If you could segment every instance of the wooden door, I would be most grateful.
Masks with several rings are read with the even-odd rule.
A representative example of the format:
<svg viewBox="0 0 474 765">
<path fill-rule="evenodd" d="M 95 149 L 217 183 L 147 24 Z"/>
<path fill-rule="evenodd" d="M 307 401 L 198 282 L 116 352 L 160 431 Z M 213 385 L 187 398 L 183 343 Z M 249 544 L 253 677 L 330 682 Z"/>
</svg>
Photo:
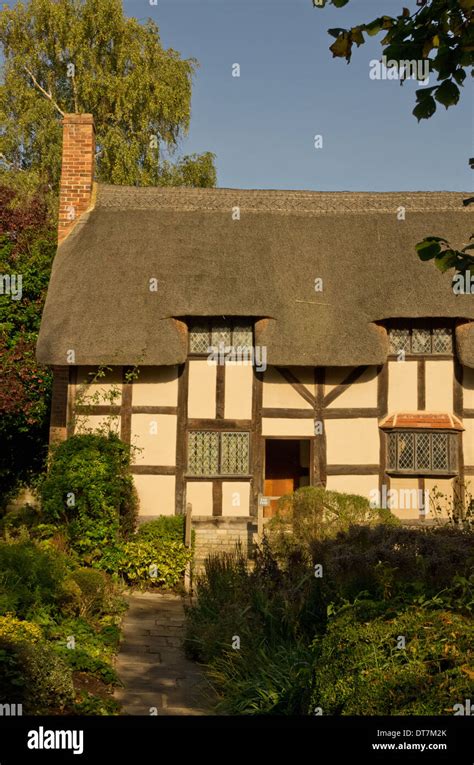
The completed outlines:
<svg viewBox="0 0 474 765">
<path fill-rule="evenodd" d="M 300 439 L 267 439 L 265 451 L 265 470 L 264 491 L 266 496 L 280 497 L 299 488 L 301 475 L 305 472 L 300 463 Z M 270 504 L 264 508 L 264 517 L 269 517 L 275 514 L 277 508 L 278 500 L 272 500 Z"/>
</svg>

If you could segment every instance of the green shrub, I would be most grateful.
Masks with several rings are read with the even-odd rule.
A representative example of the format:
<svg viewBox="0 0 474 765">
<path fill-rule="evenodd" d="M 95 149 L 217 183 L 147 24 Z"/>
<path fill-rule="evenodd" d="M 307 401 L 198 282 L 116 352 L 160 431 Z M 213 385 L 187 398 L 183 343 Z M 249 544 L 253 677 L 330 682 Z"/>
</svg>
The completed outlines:
<svg viewBox="0 0 474 765">
<path fill-rule="evenodd" d="M 0 637 L 0 703 L 21 703 L 25 714 L 42 714 L 55 713 L 71 706 L 74 699 L 74 691 L 71 672 L 67 665 L 46 642 L 29 642 L 23 639 L 17 641 Z"/>
<path fill-rule="evenodd" d="M 357 607 L 348 608 L 330 621 L 325 635 L 316 639 L 313 645 L 316 661 L 314 668 L 314 685 L 309 714 L 319 707 L 325 715 L 429 715 L 452 714 L 453 704 L 465 700 L 472 691 L 472 627 L 465 617 L 445 611 L 432 611 L 411 606 L 394 618 L 380 617 L 365 623 L 365 609 L 359 615 Z M 397 647 L 402 636 L 405 640 L 405 648 Z"/>
<path fill-rule="evenodd" d="M 381 523 L 398 525 L 399 521 L 389 511 L 372 508 L 368 499 L 362 496 L 346 494 L 327 490 L 322 487 L 303 487 L 290 494 L 281 497 L 278 503 L 277 513 L 266 526 L 266 531 L 276 550 L 284 551 L 288 546 L 304 548 L 311 540 L 335 536 L 338 532 L 348 530 L 352 524 L 372 524 Z"/>
<path fill-rule="evenodd" d="M 92 617 L 103 614 L 106 611 L 108 602 L 113 596 L 112 585 L 105 573 L 96 569 L 82 568 L 73 571 L 70 576 L 70 579 L 65 582 L 65 588 L 68 595 L 69 605 L 69 611 L 74 613 L 80 617 Z"/>
<path fill-rule="evenodd" d="M 42 630 L 38 625 L 24 620 L 20 620 L 10 614 L 0 617 L 0 639 L 8 641 L 18 642 L 25 641 L 34 643 L 39 641 L 42 637 Z"/>
<path fill-rule="evenodd" d="M 130 468 L 130 448 L 111 432 L 108 436 L 90 434 L 73 436 L 58 446 L 53 453 L 49 472 L 40 486 L 43 513 L 48 522 L 65 524 L 71 546 L 80 554 L 85 562 L 90 563 L 100 558 L 105 548 L 116 543 L 120 535 L 129 535 L 136 524 L 137 500 Z"/>
<path fill-rule="evenodd" d="M 151 539 L 137 539 L 122 544 L 109 551 L 105 552 L 99 565 L 107 571 L 120 575 L 127 584 L 145 588 L 152 586 L 158 586 L 166 588 L 172 588 L 179 584 L 183 578 L 187 562 L 191 560 L 192 553 L 182 542 L 170 541 L 155 541 Z"/>
<path fill-rule="evenodd" d="M 184 542 L 184 521 L 185 519 L 183 515 L 177 515 L 173 516 L 161 516 L 153 520 L 140 524 L 136 534 L 136 538 L 141 540 L 168 541 L 172 541 L 180 543 Z"/>
<path fill-rule="evenodd" d="M 0 613 L 14 612 L 18 617 L 27 618 L 39 607 L 46 607 L 53 610 L 57 608 L 63 594 L 63 585 L 67 572 L 66 562 L 64 556 L 53 548 L 47 548 L 28 540 L 10 543 L 0 540 Z"/>
<path fill-rule="evenodd" d="M 365 591 L 375 598 L 388 599 L 402 596 L 411 598 L 417 595 L 429 597 L 450 586 L 455 576 L 469 577 L 473 567 L 474 557 L 472 534 L 452 528 L 445 527 L 426 529 L 414 529 L 378 525 L 372 528 L 365 526 L 353 526 L 347 531 L 332 539 L 314 540 L 309 544 L 313 560 L 323 565 L 324 578 L 336 597 L 352 600 L 361 592 Z"/>
</svg>

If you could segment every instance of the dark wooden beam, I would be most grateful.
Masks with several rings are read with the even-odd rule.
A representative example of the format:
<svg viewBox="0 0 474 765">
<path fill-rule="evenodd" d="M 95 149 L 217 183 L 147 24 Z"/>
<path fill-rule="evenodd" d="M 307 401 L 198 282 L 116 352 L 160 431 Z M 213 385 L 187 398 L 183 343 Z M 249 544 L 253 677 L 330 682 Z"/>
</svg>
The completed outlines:
<svg viewBox="0 0 474 765">
<path fill-rule="evenodd" d="M 332 408 L 324 408 L 324 419 L 348 419 L 371 418 L 377 418 L 379 414 L 379 409 L 374 407 L 375 408 Z"/>
<path fill-rule="evenodd" d="M 327 476 L 336 475 L 379 475 L 379 464 L 375 464 L 373 465 L 327 465 Z"/>
<path fill-rule="evenodd" d="M 185 490 L 185 475 L 187 455 L 187 432 L 188 398 L 189 362 L 188 360 L 179 368 L 178 385 L 177 420 L 176 445 L 176 478 L 175 497 L 176 501 L 175 510 L 175 514 L 179 515 L 185 512 L 184 502 Z"/>
<path fill-rule="evenodd" d="M 417 363 L 417 410 L 422 411 L 426 409 L 426 364 L 425 359 L 419 359 Z"/>
<path fill-rule="evenodd" d="M 378 368 L 377 383 L 377 402 L 379 423 L 388 413 L 388 397 L 389 375 L 389 365 L 386 363 Z M 390 478 L 386 472 L 387 460 L 387 435 L 379 427 L 379 491 L 382 492 L 383 486 L 386 485 L 388 491 L 390 487 Z"/>
<path fill-rule="evenodd" d="M 361 377 L 368 368 L 368 365 L 364 365 L 352 369 L 339 385 L 338 385 L 325 396 L 324 401 L 324 406 L 326 407 L 334 401 L 355 382 Z"/>
<path fill-rule="evenodd" d="M 258 495 L 264 491 L 264 476 L 265 442 L 262 436 L 262 412 L 263 390 L 263 372 L 257 372 L 254 368 L 253 372 L 252 393 L 252 414 L 250 442 L 250 463 L 253 468 L 253 473 L 250 502 L 250 514 L 256 517 L 258 510 Z"/>
<path fill-rule="evenodd" d="M 143 475 L 164 475 L 168 476 L 172 475 L 176 475 L 176 466 L 166 466 L 144 465 L 132 465 L 131 470 L 132 474 Z"/>
<path fill-rule="evenodd" d="M 454 492 L 463 507 L 466 499 L 465 477 L 466 473 L 464 463 L 464 451 L 463 444 L 465 435 L 461 432 L 457 439 L 457 451 L 458 473 L 453 482 L 453 486 Z M 454 363 L 453 388 L 453 413 L 462 421 L 464 415 L 463 382 L 463 367 L 456 356 Z"/>
<path fill-rule="evenodd" d="M 216 420 L 223 420 L 225 416 L 225 375 L 226 369 L 224 364 L 217 364 L 216 369 Z"/>
<path fill-rule="evenodd" d="M 214 480 L 213 483 L 212 497 L 213 505 L 213 516 L 222 516 L 222 481 L 218 480 Z"/>
<path fill-rule="evenodd" d="M 120 439 L 129 445 L 131 442 L 131 422 L 132 400 L 132 395 L 133 385 L 130 381 L 127 376 L 132 369 L 131 367 L 122 367 L 122 401 L 120 411 L 120 415 L 121 419 L 120 424 Z"/>
<path fill-rule="evenodd" d="M 270 418 L 309 419 L 314 419 L 314 409 L 303 409 L 281 408 L 262 408 L 262 417 Z"/>
<path fill-rule="evenodd" d="M 199 419 L 194 418 L 188 420 L 188 430 L 238 430 L 251 431 L 252 420 L 229 420 Z"/>
<path fill-rule="evenodd" d="M 75 427 L 75 405 L 77 386 L 77 381 L 78 371 L 76 366 L 69 368 L 69 383 L 67 407 L 67 436 L 70 437 L 74 435 Z"/>
<path fill-rule="evenodd" d="M 176 415 L 178 412 L 178 408 L 175 406 L 132 406 L 132 414 L 155 414 Z"/>
<path fill-rule="evenodd" d="M 314 414 L 314 421 L 315 425 L 314 436 L 313 459 L 313 477 L 314 485 L 326 486 L 327 480 L 327 444 L 325 419 L 327 415 L 327 411 L 325 408 L 325 398 L 324 394 L 325 386 L 325 367 L 316 367 L 314 371 L 315 393 L 316 391 Z M 319 422 L 322 426 L 322 433 L 316 433 L 316 424 Z"/>
<path fill-rule="evenodd" d="M 298 393 L 302 398 L 310 404 L 313 409 L 315 405 L 315 398 L 310 392 L 298 379 L 290 370 L 284 367 L 279 367 L 274 367 L 284 378 Z"/>
</svg>

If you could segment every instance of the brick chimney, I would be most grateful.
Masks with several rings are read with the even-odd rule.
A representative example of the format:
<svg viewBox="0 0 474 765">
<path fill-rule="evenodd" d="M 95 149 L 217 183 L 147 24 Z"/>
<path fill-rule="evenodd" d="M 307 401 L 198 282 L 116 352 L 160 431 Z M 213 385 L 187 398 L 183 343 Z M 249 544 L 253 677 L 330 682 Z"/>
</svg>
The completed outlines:
<svg viewBox="0 0 474 765">
<path fill-rule="evenodd" d="M 93 118 L 92 114 L 66 114 L 63 119 L 62 169 L 61 174 L 58 225 L 58 245 L 62 242 L 74 227 L 78 219 L 90 206 L 93 186 L 95 147 L 95 131 Z"/>
</svg>

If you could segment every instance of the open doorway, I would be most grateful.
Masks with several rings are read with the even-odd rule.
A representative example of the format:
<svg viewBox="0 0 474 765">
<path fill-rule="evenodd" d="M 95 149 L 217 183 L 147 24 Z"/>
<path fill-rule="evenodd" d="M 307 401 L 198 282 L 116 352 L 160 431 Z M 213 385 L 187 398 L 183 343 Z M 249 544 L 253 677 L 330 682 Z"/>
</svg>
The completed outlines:
<svg viewBox="0 0 474 765">
<path fill-rule="evenodd" d="M 265 442 L 265 459 L 264 488 L 265 496 L 278 498 L 310 483 L 310 466 L 311 444 L 310 439 L 289 439 L 267 438 Z M 275 513 L 277 505 L 277 499 L 273 499 L 264 509 L 264 516 L 269 517 Z"/>
</svg>

